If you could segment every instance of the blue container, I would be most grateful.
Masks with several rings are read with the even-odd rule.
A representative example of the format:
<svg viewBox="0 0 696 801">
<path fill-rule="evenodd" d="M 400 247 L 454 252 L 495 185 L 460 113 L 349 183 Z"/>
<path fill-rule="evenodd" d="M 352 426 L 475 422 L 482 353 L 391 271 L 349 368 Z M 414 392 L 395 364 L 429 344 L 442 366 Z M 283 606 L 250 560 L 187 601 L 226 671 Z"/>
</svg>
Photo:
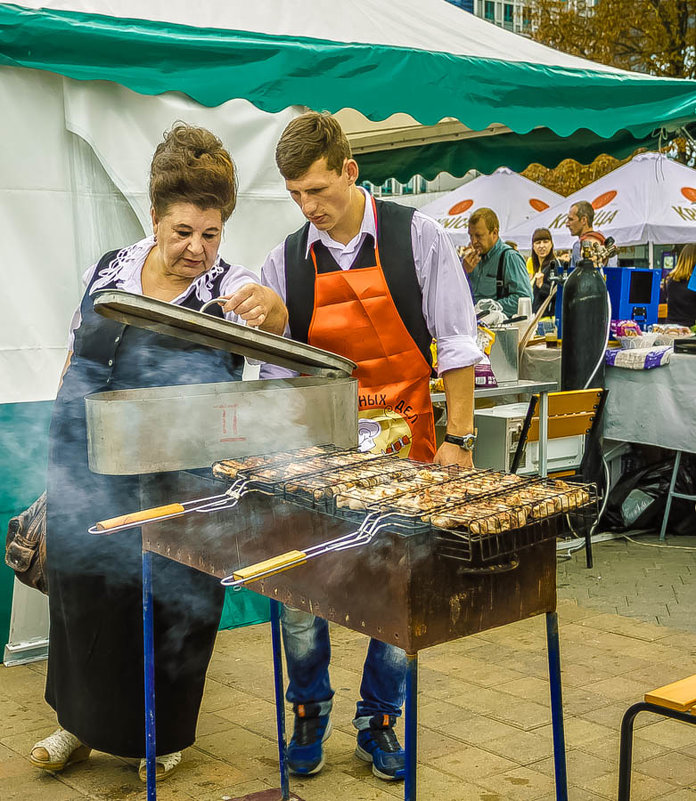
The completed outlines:
<svg viewBox="0 0 696 801">
<path fill-rule="evenodd" d="M 612 320 L 634 320 L 644 329 L 649 325 L 657 322 L 660 293 L 661 270 L 624 267 L 606 267 L 605 272 L 607 289 L 611 300 L 612 310 Z"/>
</svg>

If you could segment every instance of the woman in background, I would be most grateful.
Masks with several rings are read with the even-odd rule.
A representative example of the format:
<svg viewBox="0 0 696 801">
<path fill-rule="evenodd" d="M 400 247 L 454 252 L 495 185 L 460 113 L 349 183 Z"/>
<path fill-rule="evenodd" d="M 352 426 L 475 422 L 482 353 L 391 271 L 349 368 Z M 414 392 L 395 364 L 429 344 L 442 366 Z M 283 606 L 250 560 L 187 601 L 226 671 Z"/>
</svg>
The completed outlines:
<svg viewBox="0 0 696 801">
<path fill-rule="evenodd" d="M 545 228 L 539 228 L 534 231 L 532 238 L 532 252 L 531 259 L 533 272 L 531 277 L 533 293 L 533 300 L 532 309 L 535 314 L 550 294 L 552 286 L 549 280 L 551 272 L 558 273 L 558 263 L 554 252 L 552 236 L 549 230 Z M 555 297 L 547 307 L 546 316 L 553 316 L 555 312 Z"/>
<path fill-rule="evenodd" d="M 696 244 L 687 244 L 681 251 L 675 269 L 667 276 L 666 283 L 667 309 L 667 324 L 677 324 L 691 327 L 696 324 L 696 292 L 688 287 L 696 262 Z"/>
</svg>

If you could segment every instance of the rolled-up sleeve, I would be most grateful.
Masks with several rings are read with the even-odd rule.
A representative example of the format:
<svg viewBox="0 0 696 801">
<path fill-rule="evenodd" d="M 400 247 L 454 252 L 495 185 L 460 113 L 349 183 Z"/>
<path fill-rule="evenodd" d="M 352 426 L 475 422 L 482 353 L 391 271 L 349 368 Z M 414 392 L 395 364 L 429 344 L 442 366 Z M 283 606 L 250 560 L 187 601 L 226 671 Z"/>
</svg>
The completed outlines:
<svg viewBox="0 0 696 801">
<path fill-rule="evenodd" d="M 240 289 L 244 286 L 251 283 L 258 283 L 258 277 L 251 271 L 239 265 L 230 265 L 230 268 L 222 280 L 220 287 L 222 295 L 226 296 L 232 294 Z M 239 324 L 246 325 L 246 322 L 239 316 L 233 312 L 225 313 L 225 319 Z"/>
<path fill-rule="evenodd" d="M 284 303 L 286 302 L 286 288 L 284 254 L 284 242 L 273 249 L 266 259 L 261 271 L 261 284 L 272 289 L 280 296 Z M 259 376 L 262 379 L 268 379 L 298 377 L 299 373 L 283 367 L 266 362 L 261 365 Z M 290 338 L 289 324 L 283 334 L 286 338 Z"/>
<path fill-rule="evenodd" d="M 422 305 L 423 316 L 431 334 L 437 341 L 438 371 L 440 375 L 450 370 L 473 366 L 481 360 L 482 355 L 476 344 L 476 319 L 470 286 L 450 238 L 442 227 L 435 221 L 416 211 L 413 218 L 411 229 L 413 252 L 417 275 L 423 298 Z"/>
</svg>

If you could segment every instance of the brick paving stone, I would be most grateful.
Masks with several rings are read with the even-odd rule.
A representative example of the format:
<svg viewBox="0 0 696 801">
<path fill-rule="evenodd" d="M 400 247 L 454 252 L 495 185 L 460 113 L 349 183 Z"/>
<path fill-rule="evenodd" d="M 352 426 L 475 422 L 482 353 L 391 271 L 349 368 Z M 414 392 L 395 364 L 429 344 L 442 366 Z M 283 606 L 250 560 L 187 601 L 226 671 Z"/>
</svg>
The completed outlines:
<svg viewBox="0 0 696 801">
<path fill-rule="evenodd" d="M 553 745 L 550 732 L 537 730 L 528 732 L 522 731 L 483 743 L 482 747 L 486 750 L 507 758 L 523 765 L 530 765 L 552 755 L 553 751 Z"/>
<path fill-rule="evenodd" d="M 523 767 L 517 767 L 504 773 L 477 780 L 476 783 L 489 790 L 513 801 L 533 801 L 553 789 L 553 779 L 537 771 Z"/>
<path fill-rule="evenodd" d="M 683 788 L 667 794 L 661 797 L 661 801 L 696 801 L 696 788 Z"/>
<path fill-rule="evenodd" d="M 587 782 L 614 771 L 615 763 L 607 759 L 578 750 L 572 750 L 566 754 L 568 777 L 573 783 L 581 786 Z M 554 759 L 550 757 L 530 765 L 535 770 L 551 777 L 554 776 Z"/>
<path fill-rule="evenodd" d="M 689 725 L 674 720 L 665 719 L 641 729 L 641 738 L 674 749 L 681 749 L 696 744 L 696 725 Z"/>
<path fill-rule="evenodd" d="M 618 729 L 607 737 L 583 743 L 578 749 L 590 754 L 611 760 L 614 764 L 618 766 L 619 752 L 619 738 Z M 662 754 L 673 749 L 668 746 L 650 741 L 641 737 L 640 733 L 635 733 L 634 738 L 634 747 L 633 760 L 635 764 Z"/>
<path fill-rule="evenodd" d="M 569 785 L 569 801 L 605 801 L 604 797 L 595 794 L 582 788 Z M 557 801 L 555 793 L 554 794 L 541 797 L 538 801 Z"/>
<path fill-rule="evenodd" d="M 688 786 L 696 785 L 696 758 L 681 753 L 669 752 L 658 757 L 640 762 L 638 770 L 642 773 L 677 785 Z"/>
<path fill-rule="evenodd" d="M 432 759 L 429 763 L 433 768 L 442 772 L 451 774 L 465 780 L 475 782 L 479 779 L 504 772 L 518 767 L 514 761 L 491 753 L 472 746 Z"/>
</svg>

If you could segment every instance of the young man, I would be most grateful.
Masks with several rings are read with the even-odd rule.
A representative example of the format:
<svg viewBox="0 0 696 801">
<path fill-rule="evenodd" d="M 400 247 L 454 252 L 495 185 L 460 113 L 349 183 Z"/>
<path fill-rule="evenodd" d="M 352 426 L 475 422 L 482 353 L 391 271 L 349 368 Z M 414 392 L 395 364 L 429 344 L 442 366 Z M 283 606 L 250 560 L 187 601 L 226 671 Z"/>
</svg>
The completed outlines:
<svg viewBox="0 0 696 801">
<path fill-rule="evenodd" d="M 359 171 L 341 126 L 331 117 L 310 112 L 290 122 L 276 147 L 276 160 L 289 192 L 309 222 L 270 252 L 262 271 L 262 282 L 278 291 L 290 310 L 287 336 L 346 356 L 358 364 L 360 447 L 443 464 L 472 465 L 474 364 L 482 357 L 475 343 L 476 325 L 470 292 L 452 244 L 439 224 L 410 208 L 374 200 L 356 184 Z M 323 742 L 329 735 L 333 692 L 329 679 L 330 647 L 327 622 L 301 611 L 284 608 L 282 620 L 289 676 L 288 700 L 295 706 L 295 730 L 287 753 L 291 770 L 300 774 L 316 774 L 324 765 Z M 356 755 L 373 765 L 374 774 L 387 780 L 404 778 L 404 753 L 393 730 L 404 700 L 406 658 L 403 650 L 371 639 L 354 724 L 358 731 Z M 438 370 L 443 377 L 448 405 L 448 439 L 436 450 L 429 380 L 431 375 L 430 346 L 433 336 L 438 340 Z M 261 377 L 281 376 L 279 368 L 264 364 Z"/>
<path fill-rule="evenodd" d="M 463 265 L 469 275 L 476 303 L 483 298 L 490 298 L 498 301 L 509 318 L 516 315 L 520 296 L 532 298 L 532 290 L 524 258 L 519 252 L 502 241 L 499 236 L 499 221 L 497 215 L 491 209 L 482 207 L 474 211 L 470 217 L 468 227 L 471 244 L 464 252 Z"/>
</svg>

